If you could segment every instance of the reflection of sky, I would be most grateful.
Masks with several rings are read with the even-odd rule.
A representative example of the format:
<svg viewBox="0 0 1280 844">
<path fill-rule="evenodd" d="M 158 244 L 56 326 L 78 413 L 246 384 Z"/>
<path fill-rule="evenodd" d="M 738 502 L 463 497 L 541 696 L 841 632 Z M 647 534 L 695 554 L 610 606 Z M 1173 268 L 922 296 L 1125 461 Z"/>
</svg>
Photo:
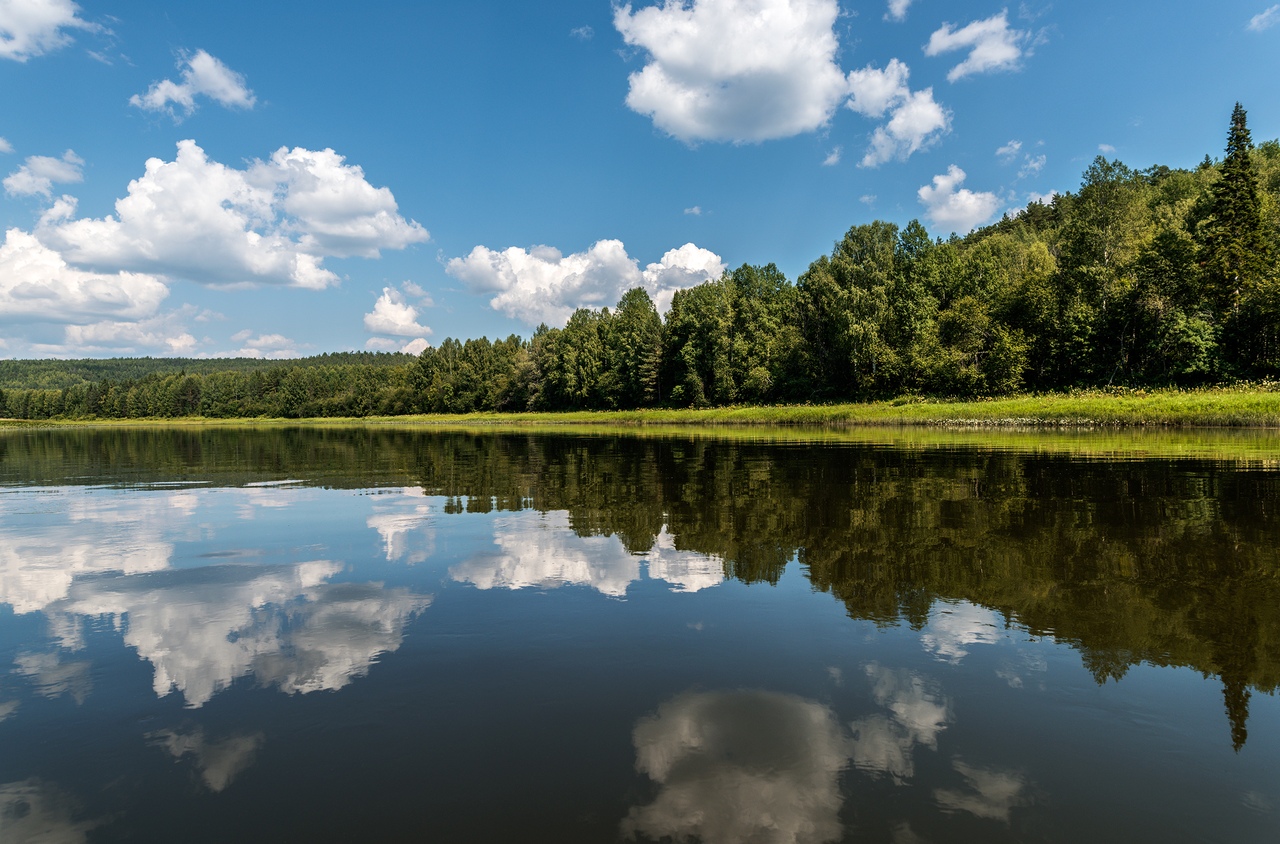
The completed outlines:
<svg viewBox="0 0 1280 844">
<path fill-rule="evenodd" d="M 383 542 L 384 553 L 387 561 L 414 564 L 425 562 L 435 551 L 435 534 L 431 524 L 432 507 L 424 498 L 424 493 L 421 487 L 407 487 L 402 490 L 400 496 L 380 496 L 373 506 L 375 512 L 366 519 L 366 526 L 378 532 Z"/>
<path fill-rule="evenodd" d="M 173 542 L 166 536 L 189 519 L 195 507 L 195 496 L 189 491 L 138 492 L 127 497 L 94 489 L 70 487 L 2 493 L 0 511 L 0 602 L 11 604 L 18 614 L 39 611 L 67 594 L 73 579 L 84 575 L 114 571 L 132 574 L 166 569 L 173 552 Z"/>
<path fill-rule="evenodd" d="M 50 608 L 52 614 L 112 618 L 123 631 L 124 641 L 154 666 L 154 691 L 161 696 L 179 690 L 189 706 L 200 706 L 238 677 L 252 675 L 259 684 L 291 693 L 338 689 L 365 673 L 379 654 L 398 649 L 407 620 L 430 604 L 430 598 L 399 589 L 384 589 L 378 584 L 333 584 L 326 582 L 343 567 L 330 561 L 314 561 L 287 566 L 221 566 L 135 577 L 102 578 L 76 582 L 67 599 Z"/>
<path fill-rule="evenodd" d="M 790 695 L 761 691 L 685 693 L 661 705 L 655 714 L 640 719 L 633 732 L 637 769 L 657 783 L 660 791 L 650 804 L 633 807 L 623 823 L 624 834 L 681 840 L 697 839 L 708 844 L 730 844 L 742 841 L 803 844 L 834 841 L 841 837 L 839 774 L 849 761 L 849 738 L 831 710 L 817 702 Z"/>
<path fill-rule="evenodd" d="M 523 511 L 502 516 L 494 522 L 494 542 L 499 551 L 479 554 L 449 569 L 454 581 L 470 583 L 481 589 L 505 588 L 510 589 L 533 588 L 550 589 L 569 584 L 586 585 L 606 595 L 622 598 L 632 582 L 640 579 L 641 560 L 647 558 L 649 577 L 673 584 L 675 591 L 692 592 L 723 583 L 723 566 L 717 557 L 676 550 L 673 536 L 664 529 L 645 558 L 630 554 L 617 536 L 579 536 L 571 529 L 567 511 Z"/>
<path fill-rule="evenodd" d="M 88 833 L 98 824 L 76 819 L 72 801 L 58 789 L 38 779 L 29 780 L 0 784 L 0 841 L 16 844 L 80 844 L 88 840 Z"/>
<path fill-rule="evenodd" d="M 889 669 L 872 662 L 866 669 L 874 700 L 888 712 L 869 715 L 850 724 L 854 732 L 853 759 L 859 768 L 891 777 L 895 782 L 904 783 L 915 775 L 914 757 L 917 747 L 936 749 L 939 735 L 951 720 L 950 703 L 920 675 L 903 669 Z"/>
<path fill-rule="evenodd" d="M 213 741 L 207 740 L 203 729 L 198 728 L 188 732 L 165 730 L 150 734 L 149 739 L 166 750 L 177 763 L 190 758 L 203 783 L 213 792 L 220 792 L 227 788 L 235 778 L 252 764 L 265 738 L 260 734 L 236 734 L 220 740 Z"/>
<path fill-rule="evenodd" d="M 1004 638 L 1004 625 L 1000 616 L 991 610 L 966 602 L 940 602 L 934 605 L 927 628 L 921 637 L 923 646 L 940 660 L 957 666 L 968 653 L 971 646 L 982 644 L 994 644 Z"/>
</svg>

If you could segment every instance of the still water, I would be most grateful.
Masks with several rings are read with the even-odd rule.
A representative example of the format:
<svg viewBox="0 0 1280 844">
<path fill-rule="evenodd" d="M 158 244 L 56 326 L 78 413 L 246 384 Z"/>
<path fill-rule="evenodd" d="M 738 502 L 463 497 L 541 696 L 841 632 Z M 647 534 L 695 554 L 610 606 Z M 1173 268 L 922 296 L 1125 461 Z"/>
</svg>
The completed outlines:
<svg viewBox="0 0 1280 844">
<path fill-rule="evenodd" d="M 1280 841 L 1280 478 L 1275 441 L 1231 445 L 1232 460 L 1166 444 L 1127 460 L 1095 455 L 1087 439 L 1040 449 L 1033 437 L 905 444 L 798 435 L 782 440 L 426 432 L 389 429 L 142 429 L 0 431 L 0 723 L 0 841 L 677 841 L 726 842 Z"/>
</svg>

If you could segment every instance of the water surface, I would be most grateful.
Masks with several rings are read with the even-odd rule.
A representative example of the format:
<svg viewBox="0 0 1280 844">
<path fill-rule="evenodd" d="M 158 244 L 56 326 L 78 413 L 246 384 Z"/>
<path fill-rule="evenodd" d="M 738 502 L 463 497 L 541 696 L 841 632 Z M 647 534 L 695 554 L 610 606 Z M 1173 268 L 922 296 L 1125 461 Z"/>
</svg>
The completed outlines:
<svg viewBox="0 0 1280 844">
<path fill-rule="evenodd" d="M 336 840 L 473 841 L 1277 841 L 1280 830 L 1280 477 L 1271 443 L 1253 440 L 1230 461 L 1154 439 L 1150 449 L 1039 447 L 1033 437 L 865 441 L 791 434 L 784 442 L 671 433 L 646 437 L 357 429 L 142 429 L 0 431 L 0 664 L 0 841 Z"/>
</svg>

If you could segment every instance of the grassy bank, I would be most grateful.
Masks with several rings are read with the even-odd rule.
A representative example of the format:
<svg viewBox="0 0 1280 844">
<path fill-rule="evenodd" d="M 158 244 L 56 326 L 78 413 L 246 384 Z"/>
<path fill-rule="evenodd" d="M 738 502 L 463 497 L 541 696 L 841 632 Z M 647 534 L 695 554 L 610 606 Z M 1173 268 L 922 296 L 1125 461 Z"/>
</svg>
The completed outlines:
<svg viewBox="0 0 1280 844">
<path fill-rule="evenodd" d="M 451 426 L 546 426 L 581 425 L 604 426 L 890 426 L 1044 428 L 1280 428 L 1280 389 L 1231 387 L 1199 390 L 1095 391 L 1010 397 L 975 401 L 947 401 L 909 397 L 888 401 L 847 404 L 612 411 L 489 413 L 350 418 L 229 420 L 196 418 L 119 420 L 80 420 L 29 422 L 0 419 L 0 425 L 128 424 L 223 424 L 245 422 L 256 425 L 290 425 L 401 424 Z"/>
</svg>

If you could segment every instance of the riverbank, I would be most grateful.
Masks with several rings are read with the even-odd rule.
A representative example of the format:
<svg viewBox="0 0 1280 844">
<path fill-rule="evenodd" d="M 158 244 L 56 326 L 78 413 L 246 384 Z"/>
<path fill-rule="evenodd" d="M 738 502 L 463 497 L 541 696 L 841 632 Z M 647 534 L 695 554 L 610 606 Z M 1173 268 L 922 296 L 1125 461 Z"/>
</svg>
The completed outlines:
<svg viewBox="0 0 1280 844">
<path fill-rule="evenodd" d="M 544 426 L 548 425 L 637 426 L 892 426 L 1032 428 L 1280 428 L 1280 390 L 1271 387 L 1232 387 L 1191 390 L 1121 390 L 1032 395 L 973 401 L 952 401 L 905 397 L 889 401 L 844 404 L 607 411 L 489 413 L 379 417 L 334 417 L 303 419 L 221 419 L 198 417 L 130 419 L 26 420 L 0 420 L 0 425 L 46 425 L 215 424 L 294 425 L 402 424 L 452 426 Z"/>
</svg>

